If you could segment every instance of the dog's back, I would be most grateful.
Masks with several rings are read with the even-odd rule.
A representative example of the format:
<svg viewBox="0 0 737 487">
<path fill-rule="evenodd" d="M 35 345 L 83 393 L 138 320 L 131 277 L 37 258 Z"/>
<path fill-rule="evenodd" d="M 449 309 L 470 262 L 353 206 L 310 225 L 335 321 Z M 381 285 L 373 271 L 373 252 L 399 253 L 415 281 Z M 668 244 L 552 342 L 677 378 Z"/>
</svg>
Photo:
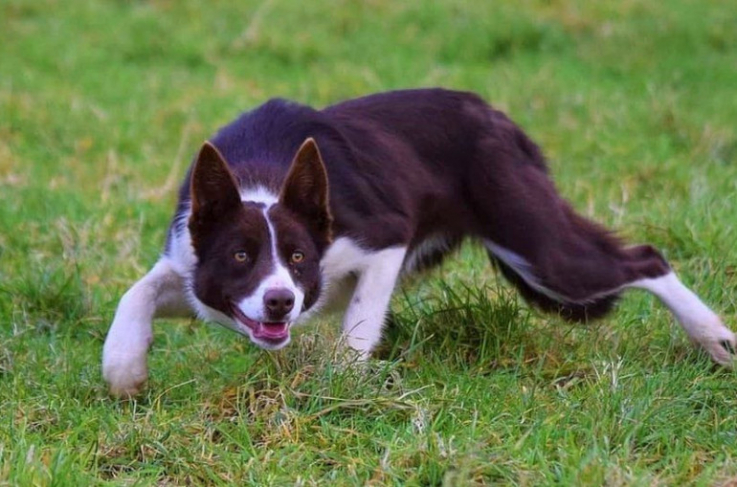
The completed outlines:
<svg viewBox="0 0 737 487">
<path fill-rule="evenodd" d="M 241 116 L 218 132 L 212 141 L 219 150 L 244 188 L 259 186 L 276 195 L 297 149 L 308 136 L 314 138 L 320 148 L 328 174 L 336 235 L 349 236 L 368 248 L 377 249 L 409 242 L 411 250 L 427 239 L 440 237 L 453 243 L 479 224 L 472 208 L 473 187 L 478 179 L 494 175 L 498 185 L 505 185 L 504 178 L 515 178 L 515 170 L 507 164 L 527 166 L 545 180 L 546 169 L 540 150 L 505 115 L 492 109 L 475 94 L 437 89 L 399 91 L 369 96 L 337 104 L 320 111 L 285 100 L 275 99 Z M 190 195 L 190 177 L 188 173 L 180 191 L 180 212 L 186 211 Z M 483 144 L 496 146 L 494 152 L 481 148 Z"/>
</svg>

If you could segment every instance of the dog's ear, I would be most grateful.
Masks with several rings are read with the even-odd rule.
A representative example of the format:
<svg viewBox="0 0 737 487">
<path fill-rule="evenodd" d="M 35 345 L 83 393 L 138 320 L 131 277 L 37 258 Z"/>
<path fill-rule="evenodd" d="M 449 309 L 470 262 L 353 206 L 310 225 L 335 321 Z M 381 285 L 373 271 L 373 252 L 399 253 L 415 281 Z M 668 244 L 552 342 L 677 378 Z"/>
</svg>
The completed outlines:
<svg viewBox="0 0 737 487">
<path fill-rule="evenodd" d="M 205 142 L 197 158 L 192 171 L 190 186 L 191 205 L 192 215 L 189 223 L 199 225 L 211 221 L 237 207 L 241 204 L 238 184 L 220 152 L 209 142 Z"/>
<path fill-rule="evenodd" d="M 332 217 L 329 206 L 329 190 L 327 173 L 317 145 L 313 138 L 307 138 L 296 153 L 280 192 L 279 201 L 283 206 L 298 216 L 308 227 L 313 235 L 325 246 L 332 241 Z"/>
</svg>

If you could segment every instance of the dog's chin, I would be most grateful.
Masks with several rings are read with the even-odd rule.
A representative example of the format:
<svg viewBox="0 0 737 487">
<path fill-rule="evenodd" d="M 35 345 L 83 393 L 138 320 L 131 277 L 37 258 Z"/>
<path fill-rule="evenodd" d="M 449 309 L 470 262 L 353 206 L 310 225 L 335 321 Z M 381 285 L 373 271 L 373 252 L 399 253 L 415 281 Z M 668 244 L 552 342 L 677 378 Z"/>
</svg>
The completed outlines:
<svg viewBox="0 0 737 487">
<path fill-rule="evenodd" d="M 289 343 L 291 339 L 289 333 L 282 341 L 275 341 L 260 339 L 253 336 L 253 334 L 248 334 L 254 344 L 265 350 L 278 350 L 285 347 Z"/>
<path fill-rule="evenodd" d="M 233 306 L 233 317 L 237 324 L 240 332 L 247 335 L 253 343 L 264 349 L 275 350 L 281 349 L 290 342 L 290 322 L 263 322 L 251 319 L 244 314 L 235 306 Z"/>
</svg>

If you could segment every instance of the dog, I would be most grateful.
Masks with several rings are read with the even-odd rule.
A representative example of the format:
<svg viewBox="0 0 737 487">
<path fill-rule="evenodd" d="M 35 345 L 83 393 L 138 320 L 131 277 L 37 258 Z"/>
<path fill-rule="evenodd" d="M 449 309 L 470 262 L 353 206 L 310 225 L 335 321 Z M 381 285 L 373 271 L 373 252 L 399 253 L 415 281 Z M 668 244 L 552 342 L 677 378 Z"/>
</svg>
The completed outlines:
<svg viewBox="0 0 737 487">
<path fill-rule="evenodd" d="M 147 361 L 154 317 L 195 316 L 223 325 L 247 337 L 261 349 L 279 349 L 289 344 L 292 325 L 306 321 L 348 285 L 353 290 L 341 325 L 344 341 L 362 359 L 367 358 L 380 340 L 392 293 L 400 276 L 436 266 L 466 238 L 481 242 L 493 263 L 529 303 L 570 320 L 585 321 L 607 314 L 623 291 L 634 287 L 654 293 L 671 312 L 691 339 L 721 365 L 731 366 L 736 338 L 715 313 L 683 285 L 661 254 L 650 245 L 627 246 L 609 231 L 579 215 L 558 195 L 541 151 L 518 126 L 475 94 L 437 89 L 392 91 L 342 102 L 320 110 L 281 99 L 273 99 L 234 120 L 204 144 L 186 176 L 161 259 L 121 299 L 103 348 L 103 375 L 115 397 L 136 395 L 148 380 Z"/>
</svg>

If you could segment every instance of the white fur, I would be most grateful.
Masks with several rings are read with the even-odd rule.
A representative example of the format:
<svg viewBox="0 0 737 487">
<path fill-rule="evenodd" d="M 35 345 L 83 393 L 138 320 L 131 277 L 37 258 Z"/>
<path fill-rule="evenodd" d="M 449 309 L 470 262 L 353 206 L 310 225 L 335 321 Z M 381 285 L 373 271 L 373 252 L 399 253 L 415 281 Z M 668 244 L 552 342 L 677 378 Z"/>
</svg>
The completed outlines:
<svg viewBox="0 0 737 487">
<path fill-rule="evenodd" d="M 170 234 L 170 246 L 167 253 L 171 264 L 180 275 L 185 276 L 189 276 L 193 271 L 197 261 L 192 242 L 191 236 L 187 225 L 191 212 L 191 208 L 187 207 L 185 211 L 177 217 Z"/>
<path fill-rule="evenodd" d="M 241 197 L 241 201 L 245 202 L 250 201 L 264 204 L 267 209 L 278 202 L 278 197 L 274 193 L 262 186 L 257 186 L 255 187 L 242 189 L 240 193 Z"/>
<path fill-rule="evenodd" d="M 724 326 L 720 318 L 697 297 L 693 292 L 683 285 L 673 271 L 663 276 L 656 278 L 639 280 L 626 285 L 631 287 L 644 289 L 656 295 L 672 312 L 690 338 L 704 348 L 713 358 L 717 362 L 724 365 L 732 365 L 732 355 L 723 347 L 722 342 L 730 344 L 733 348 L 737 348 L 737 344 L 734 333 Z"/>
<path fill-rule="evenodd" d="M 327 248 L 320 263 L 321 274 L 323 281 L 323 289 L 316 303 L 308 310 L 302 313 L 296 321 L 300 324 L 306 322 L 327 308 L 331 311 L 345 311 L 346 306 L 353 294 L 356 284 L 355 276 L 365 265 L 365 259 L 368 253 L 351 239 L 346 237 L 339 237 Z"/>
<path fill-rule="evenodd" d="M 120 302 L 103 348 L 103 376 L 110 385 L 111 394 L 124 397 L 136 394 L 147 379 L 147 352 L 152 340 L 152 322 L 155 317 L 188 315 L 192 313 L 184 297 L 184 281 L 169 258 L 163 257 L 147 274 L 125 293 Z"/>
<path fill-rule="evenodd" d="M 321 261 L 321 267 L 324 277 L 329 283 L 341 279 L 351 272 L 362 271 L 370 264 L 370 258 L 373 253 L 364 249 L 353 240 L 346 237 L 339 237 L 332 243 L 326 251 Z"/>
<path fill-rule="evenodd" d="M 532 266 L 528 261 L 518 254 L 510 250 L 498 245 L 490 240 L 484 240 L 483 242 L 485 247 L 504 263 L 515 271 L 528 284 L 537 290 L 538 282 L 538 278 L 532 272 Z"/>
<path fill-rule="evenodd" d="M 367 358 L 380 339 L 392 295 L 406 256 L 407 248 L 402 246 L 392 247 L 376 251 L 366 250 L 349 238 L 340 237 L 327 250 L 321 263 L 329 292 L 332 287 L 341 282 L 350 274 L 355 273 L 358 277 L 357 283 L 343 320 L 343 332 L 347 345 L 358 353 L 359 357 L 363 359 Z"/>
</svg>

